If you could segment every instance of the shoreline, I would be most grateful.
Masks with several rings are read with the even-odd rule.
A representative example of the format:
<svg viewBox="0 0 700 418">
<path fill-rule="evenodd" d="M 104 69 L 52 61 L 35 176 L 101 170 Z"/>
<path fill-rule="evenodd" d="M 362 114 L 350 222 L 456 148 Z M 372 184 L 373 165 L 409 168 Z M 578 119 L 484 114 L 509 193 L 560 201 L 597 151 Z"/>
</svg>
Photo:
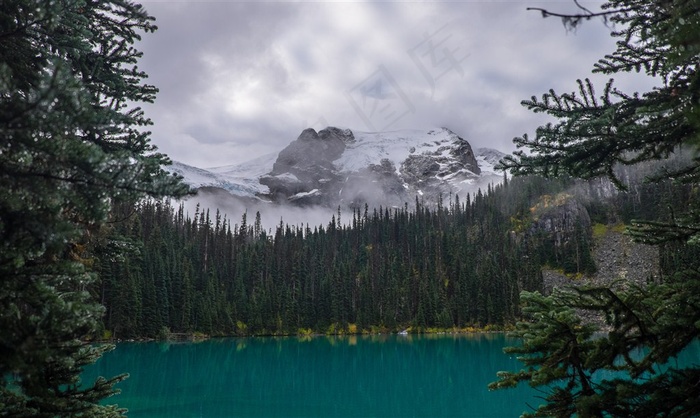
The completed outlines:
<svg viewBox="0 0 700 418">
<path fill-rule="evenodd" d="M 98 339 L 92 342 L 111 344 L 126 342 L 159 342 L 182 343 L 195 343 L 214 339 L 235 338 L 282 337 L 312 338 L 321 337 L 336 337 L 379 336 L 394 335 L 405 336 L 428 335 L 457 335 L 480 334 L 498 334 L 507 333 L 514 330 L 514 325 L 488 325 L 484 327 L 442 328 L 431 327 L 419 328 L 409 327 L 401 329 L 390 329 L 382 327 L 373 327 L 369 330 L 365 329 L 360 331 L 350 332 L 346 329 L 334 329 L 335 332 L 315 332 L 309 329 L 300 329 L 293 333 L 274 332 L 221 334 L 211 335 L 199 332 L 185 333 L 172 333 L 160 338 L 150 337 Z"/>
</svg>

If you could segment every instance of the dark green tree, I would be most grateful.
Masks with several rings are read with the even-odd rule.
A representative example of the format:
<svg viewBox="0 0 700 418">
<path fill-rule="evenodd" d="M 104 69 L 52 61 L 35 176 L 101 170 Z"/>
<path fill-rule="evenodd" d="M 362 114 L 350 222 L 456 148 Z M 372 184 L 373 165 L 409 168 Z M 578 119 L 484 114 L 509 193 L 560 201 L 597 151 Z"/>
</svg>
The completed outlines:
<svg viewBox="0 0 700 418">
<path fill-rule="evenodd" d="M 187 189 L 160 167 L 169 160 L 155 151 L 142 127 L 151 123 L 133 103 L 153 101 L 156 89 L 142 82 L 146 75 L 135 68 L 140 53 L 132 47 L 141 32 L 150 32 L 156 28 L 142 7 L 129 1 L 37 0 L 3 0 L 0 18 L 0 409 L 2 416 L 121 416 L 117 406 L 101 406 L 98 402 L 114 393 L 113 385 L 125 376 L 80 383 L 81 368 L 95 361 L 109 347 L 87 344 L 98 329 L 103 310 L 92 294 L 96 288 L 91 240 L 108 217 L 113 202 L 133 201 L 144 196 L 182 195 Z"/>
<path fill-rule="evenodd" d="M 700 335 L 700 265 L 695 261 L 665 275 L 663 283 L 637 287 L 627 284 L 610 287 L 570 289 L 545 297 L 537 293 L 523 293 L 522 298 L 527 321 L 520 323 L 515 334 L 523 339 L 523 346 L 507 348 L 507 352 L 520 354 L 525 367 L 520 371 L 499 373 L 500 380 L 491 384 L 491 388 L 510 387 L 524 381 L 547 390 L 546 402 L 534 412 L 535 416 L 697 416 L 700 412 L 700 364 L 684 366 L 671 361 Z M 590 81 L 578 81 L 578 93 L 558 94 L 553 91 L 522 103 L 529 109 L 553 116 L 558 121 L 538 128 L 533 139 L 526 136 L 514 139 L 517 146 L 528 148 L 528 154 L 520 150 L 500 163 L 514 174 L 569 175 L 586 179 L 605 175 L 622 189 L 626 184 L 616 173 L 620 165 L 633 165 L 652 160 L 664 161 L 684 148 L 697 152 L 700 115 L 700 3 L 696 0 L 610 0 L 602 5 L 602 12 L 594 13 L 582 8 L 580 15 L 561 15 L 541 9 L 544 16 L 560 16 L 568 26 L 575 26 L 583 20 L 600 17 L 613 24 L 613 35 L 619 38 L 617 49 L 596 63 L 594 72 L 609 74 L 637 71 L 658 79 L 660 86 L 642 94 L 626 94 L 608 82 L 598 97 Z M 671 208 L 663 219 L 633 222 L 630 234 L 638 240 L 649 243 L 681 242 L 683 247 L 697 247 L 700 219 L 696 201 L 691 200 L 689 213 L 675 215 Z M 697 186 L 700 172 L 700 158 L 696 152 L 688 165 L 674 169 L 662 169 L 650 180 L 671 179 Z M 580 310 L 592 311 L 605 317 L 607 327 L 603 329 L 581 320 Z"/>
</svg>

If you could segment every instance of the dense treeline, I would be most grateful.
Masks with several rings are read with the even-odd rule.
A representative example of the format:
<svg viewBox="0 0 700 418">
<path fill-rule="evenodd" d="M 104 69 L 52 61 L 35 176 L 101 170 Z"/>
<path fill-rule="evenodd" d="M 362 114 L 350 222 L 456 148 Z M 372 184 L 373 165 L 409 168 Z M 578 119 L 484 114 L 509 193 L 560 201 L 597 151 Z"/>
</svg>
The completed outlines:
<svg viewBox="0 0 700 418">
<path fill-rule="evenodd" d="M 563 191 L 567 182 L 528 178 L 517 178 L 462 201 L 456 196 L 430 207 L 417 200 L 413 206 L 357 210 L 348 221 L 333 217 L 325 227 L 292 226 L 281 223 L 274 231 L 262 229 L 259 216 L 250 221 L 245 214 L 238 225 L 223 216 L 198 209 L 192 217 L 165 201 L 144 201 L 135 207 L 124 206 L 115 213 L 116 221 L 97 248 L 102 285 L 98 292 L 106 310 L 105 327 L 116 338 L 155 336 L 167 329 L 173 332 L 200 332 L 217 335 L 280 333 L 295 333 L 302 329 L 318 332 L 360 331 L 375 328 L 398 329 L 406 327 L 462 327 L 512 323 L 518 316 L 519 291 L 541 289 L 540 266 L 546 263 L 572 271 L 590 267 L 591 263 L 572 263 L 570 259 L 589 255 L 590 230 L 577 230 L 569 245 L 553 245 L 546 234 L 526 234 L 521 219 L 526 218 L 541 196 Z"/>
<path fill-rule="evenodd" d="M 296 333 L 302 330 L 317 332 L 348 332 L 376 329 L 476 327 L 513 323 L 519 316 L 519 295 L 522 290 L 541 290 L 541 266 L 559 269 L 567 273 L 593 274 L 595 268 L 590 249 L 592 241 L 590 227 L 576 221 L 564 239 L 536 226 L 538 217 L 570 200 L 584 203 L 593 223 L 631 223 L 634 218 L 656 217 L 671 205 L 681 210 L 694 190 L 667 182 L 644 184 L 641 178 L 631 180 L 629 192 L 616 192 L 601 201 L 599 194 L 607 193 L 605 184 L 542 179 L 538 177 L 518 177 L 461 201 L 458 195 L 431 206 L 419 201 L 401 208 L 366 209 L 354 212 L 349 220 L 334 216 L 326 226 L 292 226 L 281 223 L 273 230 L 264 230 L 258 216 L 251 220 L 245 213 L 237 225 L 221 214 L 199 209 L 190 217 L 182 205 L 175 207 L 168 202 L 152 200 L 119 207 L 114 214 L 115 222 L 104 232 L 96 250 L 96 266 L 102 279 L 100 288 L 95 291 L 107 309 L 103 326 L 116 338 L 156 337 L 165 331 L 225 335 Z M 662 246 L 662 265 L 668 272 L 695 256 L 687 245 Z"/>
</svg>

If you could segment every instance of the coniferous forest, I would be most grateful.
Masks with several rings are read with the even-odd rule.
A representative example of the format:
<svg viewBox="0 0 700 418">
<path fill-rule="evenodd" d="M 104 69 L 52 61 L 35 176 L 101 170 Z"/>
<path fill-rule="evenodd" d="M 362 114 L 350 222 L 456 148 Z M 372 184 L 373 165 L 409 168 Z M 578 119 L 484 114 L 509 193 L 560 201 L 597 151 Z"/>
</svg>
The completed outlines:
<svg viewBox="0 0 700 418">
<path fill-rule="evenodd" d="M 402 207 L 357 209 L 350 215 L 340 211 L 324 225 L 287 225 L 264 229 L 258 214 L 247 213 L 234 220 L 204 206 L 189 214 L 177 200 L 188 195 L 189 187 L 163 168 L 172 162 L 150 142 L 149 119 L 140 106 L 154 101 L 157 91 L 139 67 L 141 35 L 156 31 L 155 19 L 140 5 L 127 0 L 63 1 L 7 0 L 0 11 L 0 337 L 0 415 L 16 417 L 122 417 L 126 410 L 104 403 L 127 374 L 81 382 L 81 373 L 112 346 L 91 343 L 97 339 L 156 338 L 178 333 L 210 336 L 413 331 L 511 327 L 520 345 L 504 348 L 524 365 L 520 370 L 499 372 L 490 389 L 510 388 L 524 382 L 544 392 L 535 416 L 698 416 L 700 412 L 700 365 L 677 363 L 678 356 L 700 337 L 700 219 L 697 194 L 700 181 L 700 6 L 697 0 L 607 0 L 594 12 L 575 1 L 573 14 L 532 7 L 544 17 L 557 17 L 569 31 L 598 18 L 616 39 L 615 50 L 601 57 L 591 71 L 610 77 L 637 72 L 656 86 L 645 91 L 626 91 L 611 78 L 596 91 L 595 81 L 576 79 L 574 92 L 558 93 L 553 89 L 520 103 L 531 111 L 555 119 L 513 140 L 519 149 L 496 165 L 515 177 L 470 196 L 445 196 L 438 202 L 415 201 Z M 578 278 L 595 273 L 596 230 L 620 225 L 635 242 L 659 246 L 660 276 L 644 283 L 611 276 L 607 283 L 575 285 Z M 559 271 L 574 284 L 543 293 L 543 269 Z M 581 312 L 601 317 L 601 323 L 590 321 Z M 686 151 L 688 155 L 680 165 L 673 158 Z"/>
<path fill-rule="evenodd" d="M 418 200 L 412 206 L 356 210 L 348 220 L 333 216 L 325 226 L 290 226 L 282 222 L 273 230 L 264 230 L 258 216 L 244 215 L 237 221 L 198 207 L 194 214 L 186 213 L 183 205 L 160 200 L 148 200 L 119 207 L 113 218 L 118 220 L 105 229 L 95 249 L 97 268 L 103 281 L 93 292 L 106 307 L 104 325 L 107 335 L 117 339 L 162 337 L 170 333 L 201 333 L 209 335 L 242 335 L 397 331 L 410 327 L 415 331 L 493 326 L 500 327 L 514 323 L 519 317 L 519 292 L 542 290 L 542 266 L 573 274 L 590 274 L 596 270 L 591 255 L 591 226 L 582 224 L 568 232 L 566 243 L 556 243 L 553 235 L 534 226 L 538 208 L 554 196 L 574 197 L 566 193 L 574 182 L 563 180 L 547 180 L 536 177 L 517 177 L 462 201 L 457 195 L 429 207 Z M 620 194 L 615 202 L 589 204 L 587 210 L 596 222 L 625 221 L 642 211 L 649 212 L 680 191 L 671 187 L 655 185 L 638 189 L 638 193 Z"/>
</svg>

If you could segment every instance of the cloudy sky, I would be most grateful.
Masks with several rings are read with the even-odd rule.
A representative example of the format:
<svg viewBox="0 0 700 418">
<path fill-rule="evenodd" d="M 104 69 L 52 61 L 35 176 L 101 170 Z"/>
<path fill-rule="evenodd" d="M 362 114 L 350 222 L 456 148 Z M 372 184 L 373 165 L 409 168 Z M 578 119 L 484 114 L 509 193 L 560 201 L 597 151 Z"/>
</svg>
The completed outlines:
<svg viewBox="0 0 700 418">
<path fill-rule="evenodd" d="M 521 106 L 520 101 L 545 92 L 550 88 L 567 93 L 575 88 L 575 79 L 589 77 L 593 62 L 615 48 L 608 28 L 598 21 L 590 21 L 574 32 L 567 32 L 558 18 L 543 19 L 538 12 L 525 10 L 529 5 L 559 11 L 574 11 L 573 2 L 560 0 L 545 2 L 521 0 L 506 1 L 394 2 L 293 2 L 187 1 L 171 2 L 144 0 L 143 5 L 157 20 L 158 32 L 146 35 L 138 46 L 145 54 L 138 67 L 149 73 L 148 82 L 161 89 L 155 104 L 144 107 L 154 123 L 152 142 L 174 160 L 200 167 L 213 167 L 243 162 L 281 149 L 296 138 L 303 129 L 336 126 L 362 131 L 448 127 L 477 147 L 487 146 L 511 152 L 513 137 L 532 132 L 544 119 Z M 620 81 L 620 86 L 635 90 L 648 88 L 649 81 L 636 76 Z M 596 2 L 583 4 L 595 9 Z"/>
</svg>

